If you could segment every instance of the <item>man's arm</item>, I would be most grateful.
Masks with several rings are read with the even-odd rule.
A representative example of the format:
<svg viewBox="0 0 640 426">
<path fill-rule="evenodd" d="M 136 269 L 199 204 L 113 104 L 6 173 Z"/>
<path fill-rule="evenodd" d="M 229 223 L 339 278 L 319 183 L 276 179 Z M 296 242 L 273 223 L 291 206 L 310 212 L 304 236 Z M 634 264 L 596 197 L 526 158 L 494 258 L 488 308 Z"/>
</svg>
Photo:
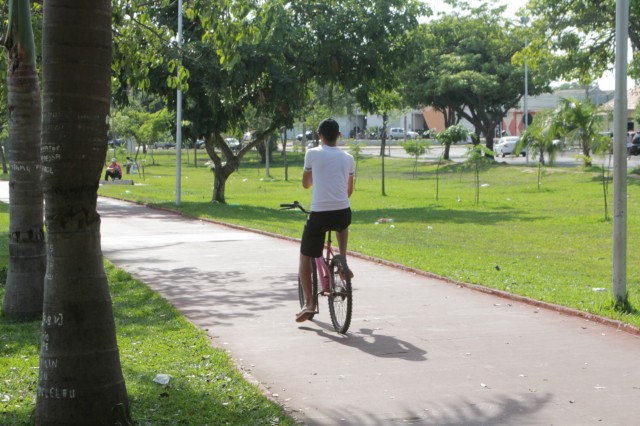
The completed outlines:
<svg viewBox="0 0 640 426">
<path fill-rule="evenodd" d="M 352 197 L 351 196 L 353 192 L 353 175 L 350 175 L 348 179 L 348 197 Z"/>
<path fill-rule="evenodd" d="M 306 170 L 303 172 L 302 183 L 303 188 L 307 189 L 312 186 L 313 181 L 312 172 L 311 170 Z"/>
</svg>

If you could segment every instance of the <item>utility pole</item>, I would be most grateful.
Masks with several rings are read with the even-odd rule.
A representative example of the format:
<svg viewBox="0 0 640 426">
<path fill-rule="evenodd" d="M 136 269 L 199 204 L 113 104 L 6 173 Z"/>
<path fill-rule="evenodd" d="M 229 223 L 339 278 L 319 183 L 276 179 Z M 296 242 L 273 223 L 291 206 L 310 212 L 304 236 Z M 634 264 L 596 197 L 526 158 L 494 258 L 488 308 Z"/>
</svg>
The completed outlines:
<svg viewBox="0 0 640 426">
<path fill-rule="evenodd" d="M 613 239 L 613 292 L 616 303 L 624 303 L 627 299 L 626 283 L 627 275 L 627 161 L 626 155 L 628 110 L 627 91 L 627 54 L 629 14 L 629 0 L 616 0 L 616 48 L 614 114 L 614 218 Z"/>
<path fill-rule="evenodd" d="M 177 93 L 176 118 L 176 204 L 178 207 L 181 203 L 181 158 L 182 136 L 182 94 L 180 88 L 178 88 Z M 182 44 L 182 0 L 178 0 L 178 34 L 177 38 L 179 53 L 181 56 Z"/>
<path fill-rule="evenodd" d="M 523 126 L 525 132 L 528 128 L 528 90 L 528 64 L 526 55 L 525 53 L 524 62 L 524 85 L 523 108 L 523 120 L 524 118 Z M 524 16 L 520 19 L 525 28 L 525 31 L 527 31 L 527 25 L 529 21 L 529 17 Z M 528 39 L 526 34 L 525 36 L 524 42 L 525 50 L 528 46 Z M 526 158 L 527 164 L 529 161 L 529 150 L 526 150 Z"/>
</svg>

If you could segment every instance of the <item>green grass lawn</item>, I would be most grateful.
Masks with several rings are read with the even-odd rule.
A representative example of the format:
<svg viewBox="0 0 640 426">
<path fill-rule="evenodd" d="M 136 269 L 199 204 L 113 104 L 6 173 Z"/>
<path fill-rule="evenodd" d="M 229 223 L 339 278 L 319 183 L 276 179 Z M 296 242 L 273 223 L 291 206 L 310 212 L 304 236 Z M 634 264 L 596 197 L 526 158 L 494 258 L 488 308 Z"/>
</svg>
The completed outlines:
<svg viewBox="0 0 640 426">
<path fill-rule="evenodd" d="M 361 160 L 352 203 L 354 211 L 350 248 L 361 253 L 385 259 L 461 281 L 483 285 L 617 319 L 640 327 L 639 296 L 640 269 L 635 257 L 640 248 L 638 212 L 640 205 L 640 181 L 630 177 L 628 205 L 628 290 L 631 309 L 617 310 L 612 302 L 612 222 L 605 221 L 600 171 L 577 168 L 547 168 L 538 191 L 536 168 L 494 164 L 480 170 L 480 202 L 476 206 L 473 172 L 455 163 L 440 169 L 439 201 L 436 197 L 435 164 L 420 164 L 418 177 L 413 179 L 412 160 L 386 159 L 386 197 L 381 195 L 380 158 Z M 244 381 L 224 352 L 212 348 L 206 336 L 185 320 L 175 309 L 145 286 L 107 263 L 122 362 L 134 419 L 140 424 L 257 424 L 293 424 L 278 405 L 263 397 L 260 390 Z M 207 167 L 192 167 L 193 159 L 183 155 L 181 206 L 175 204 L 175 155 L 173 151 L 156 151 L 153 165 L 146 165 L 144 177 L 135 175 L 136 186 L 109 185 L 101 187 L 100 194 L 175 209 L 192 216 L 204 217 L 299 238 L 305 217 L 299 212 L 278 210 L 279 203 L 297 200 L 308 205 L 311 191 L 303 190 L 300 183 L 302 154 L 289 154 L 289 180 L 285 181 L 281 155 L 275 153 L 270 178 L 252 156 L 227 182 L 227 205 L 212 204 L 213 175 Z M 0 424 L 32 424 L 38 361 L 39 321 L 16 325 L 0 318 Z M 6 274 L 7 254 L 8 207 L 0 203 L 0 275 Z M 174 376 L 168 388 L 151 382 L 158 372 Z M 381 217 L 392 218 L 394 223 L 376 223 Z M 358 282 L 364 283 L 367 277 L 357 276 Z M 204 163 L 204 153 L 200 153 L 200 164 Z"/>
<path fill-rule="evenodd" d="M 635 261 L 640 249 L 638 212 L 640 208 L 640 182 L 633 175 L 628 180 L 628 278 L 627 287 L 631 309 L 619 310 L 612 302 L 612 221 L 604 221 L 604 204 L 600 169 L 550 167 L 545 169 L 539 190 L 537 180 L 537 168 L 490 164 L 480 170 L 480 199 L 476 206 L 473 171 L 457 163 L 440 168 L 439 197 L 436 201 L 436 164 L 421 164 L 414 180 L 412 159 L 386 159 L 386 196 L 381 195 L 380 158 L 361 159 L 352 202 L 354 217 L 350 239 L 350 249 L 368 255 L 397 262 L 459 281 L 482 285 L 616 319 L 640 326 L 640 315 L 632 308 L 640 306 L 640 265 Z M 190 216 L 203 217 L 295 237 L 300 236 L 305 216 L 297 212 L 277 210 L 279 203 L 297 200 L 308 205 L 311 193 L 300 185 L 302 154 L 288 154 L 288 182 L 280 153 L 275 153 L 270 178 L 252 156 L 229 180 L 226 189 L 227 205 L 212 204 L 213 175 L 207 167 L 194 168 L 183 156 L 181 205 L 176 207 L 175 184 L 175 155 L 171 150 L 155 154 L 156 165 L 145 167 L 145 179 L 135 176 L 136 186 L 102 186 L 100 194 L 176 209 Z M 374 224 L 381 217 L 393 218 L 393 224 Z M 610 184 L 609 213 L 611 218 L 612 188 Z"/>
<path fill-rule="evenodd" d="M 190 323 L 165 300 L 129 275 L 105 262 L 112 298 L 122 367 L 127 387 L 133 420 L 138 425 L 294 425 L 294 421 L 286 415 L 282 407 L 266 398 L 259 388 L 245 380 L 224 350 L 213 348 L 206 334 Z M 0 315 L 0 425 L 34 425 L 35 398 L 38 376 L 40 321 L 21 323 L 10 322 Z M 8 254 L 8 206 L 0 202 L 0 272 L 3 285 L 0 286 L 0 300 L 3 296 Z M 157 384 L 152 381 L 159 373 L 172 375 L 168 385 Z"/>
</svg>

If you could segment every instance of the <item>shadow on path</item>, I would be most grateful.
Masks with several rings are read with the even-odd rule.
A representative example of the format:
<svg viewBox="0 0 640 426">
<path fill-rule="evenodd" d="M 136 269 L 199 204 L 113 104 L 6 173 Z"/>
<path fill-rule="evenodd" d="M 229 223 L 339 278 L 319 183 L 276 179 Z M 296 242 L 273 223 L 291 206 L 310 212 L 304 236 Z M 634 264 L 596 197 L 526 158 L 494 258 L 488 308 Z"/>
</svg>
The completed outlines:
<svg viewBox="0 0 640 426">
<path fill-rule="evenodd" d="M 320 336 L 325 337 L 344 346 L 351 347 L 374 356 L 384 358 L 396 358 L 408 361 L 423 361 L 427 360 L 427 351 L 417 347 L 409 342 L 387 335 L 381 333 L 376 330 L 366 328 L 362 328 L 357 331 L 351 331 L 346 335 L 337 334 L 331 325 L 317 321 L 313 322 L 322 328 L 320 329 L 313 328 L 306 326 L 301 326 L 300 329 L 316 332 Z"/>
</svg>

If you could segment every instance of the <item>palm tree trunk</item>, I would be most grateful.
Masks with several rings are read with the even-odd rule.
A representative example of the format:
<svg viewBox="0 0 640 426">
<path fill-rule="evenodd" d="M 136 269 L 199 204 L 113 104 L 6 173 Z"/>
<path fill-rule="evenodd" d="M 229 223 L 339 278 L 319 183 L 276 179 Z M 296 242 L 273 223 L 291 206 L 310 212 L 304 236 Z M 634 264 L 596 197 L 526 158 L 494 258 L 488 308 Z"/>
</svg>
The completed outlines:
<svg viewBox="0 0 640 426">
<path fill-rule="evenodd" d="M 98 184 L 106 152 L 110 97 L 111 49 L 111 2 L 107 0 L 47 0 L 44 4 L 43 45 L 43 151 L 50 154 L 43 157 L 43 181 L 45 201 L 45 217 L 48 235 L 47 247 L 48 261 L 45 288 L 36 413 L 36 425 L 56 424 L 75 425 L 80 424 L 111 425 L 128 423 L 129 404 L 118 351 L 110 296 L 103 264 L 100 236 L 100 218 L 96 209 Z"/>
<path fill-rule="evenodd" d="M 7 79 L 10 122 L 8 152 L 11 171 L 9 184 L 10 192 L 10 206 L 9 267 L 3 304 L 3 312 L 8 318 L 19 319 L 41 316 L 42 312 L 46 258 L 44 231 L 42 186 L 40 176 L 41 167 L 40 154 L 41 119 L 41 107 L 38 77 L 36 69 L 35 48 L 31 23 L 30 4 L 29 0 L 13 0 L 10 4 L 10 24 L 6 41 L 9 62 Z"/>
</svg>

